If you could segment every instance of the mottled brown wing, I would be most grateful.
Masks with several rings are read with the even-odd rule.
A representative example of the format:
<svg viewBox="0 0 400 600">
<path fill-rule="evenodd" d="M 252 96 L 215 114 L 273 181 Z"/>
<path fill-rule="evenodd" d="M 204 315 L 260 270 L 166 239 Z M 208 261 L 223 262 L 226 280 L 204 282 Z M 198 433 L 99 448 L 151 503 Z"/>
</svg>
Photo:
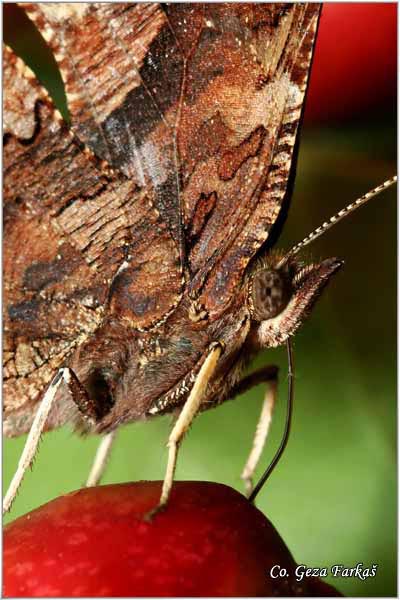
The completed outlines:
<svg viewBox="0 0 400 600">
<path fill-rule="evenodd" d="M 80 139 L 91 148 L 96 155 L 106 160 L 112 167 L 121 171 L 140 188 L 153 188 L 155 204 L 169 228 L 179 249 L 182 265 L 183 259 L 183 232 L 181 222 L 179 183 L 176 144 L 176 133 L 184 63 L 173 32 L 169 25 L 166 12 L 156 3 L 31 3 L 21 5 L 37 26 L 53 51 L 64 81 L 73 130 Z"/>
<path fill-rule="evenodd" d="M 200 36 L 187 71 L 187 102 L 183 105 L 179 135 L 179 148 L 182 165 L 184 220 L 188 232 L 189 260 L 192 274 L 191 293 L 210 313 L 211 318 L 216 318 L 226 309 L 243 277 L 247 264 L 266 241 L 280 213 L 287 188 L 309 71 L 320 8 L 318 4 L 280 4 L 276 3 L 236 4 L 217 3 L 205 5 L 207 27 Z"/>
<path fill-rule="evenodd" d="M 8 435 L 16 435 L 28 429 L 38 400 L 59 366 L 65 362 L 73 350 L 93 333 L 103 320 L 105 312 L 125 321 L 131 327 L 148 327 L 162 319 L 177 301 L 181 283 L 176 246 L 167 228 L 155 210 L 145 190 L 138 190 L 135 183 L 109 170 L 70 132 L 30 70 L 6 47 L 3 67 L 4 101 L 4 262 L 4 388 L 5 430 Z M 59 421 L 66 419 L 61 408 Z"/>
<path fill-rule="evenodd" d="M 226 309 L 249 261 L 265 241 L 282 207 L 302 108 L 320 7 L 316 4 L 262 3 L 155 4 L 105 3 L 21 4 L 53 49 L 65 83 L 73 128 L 77 136 L 98 155 L 141 186 L 153 187 L 155 205 L 177 244 L 191 296 L 200 300 L 214 319 Z"/>
</svg>

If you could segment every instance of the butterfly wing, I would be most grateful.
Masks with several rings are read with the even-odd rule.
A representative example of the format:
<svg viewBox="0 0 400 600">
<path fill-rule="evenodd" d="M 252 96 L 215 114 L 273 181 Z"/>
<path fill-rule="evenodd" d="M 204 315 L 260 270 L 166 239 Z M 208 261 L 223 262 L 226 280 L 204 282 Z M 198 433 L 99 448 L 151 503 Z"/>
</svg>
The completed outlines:
<svg viewBox="0 0 400 600">
<path fill-rule="evenodd" d="M 32 73 L 7 47 L 4 52 L 4 292 L 4 366 L 5 432 L 14 436 L 29 429 L 36 403 L 58 367 L 66 361 L 73 351 L 95 331 L 103 320 L 105 312 L 125 321 L 132 327 L 146 327 L 162 319 L 174 303 L 181 281 L 177 266 L 176 244 L 147 196 L 147 190 L 138 190 L 134 182 L 107 169 L 69 130 Z M 68 418 L 67 410 L 63 404 L 48 426 L 54 426 Z M 123 302 L 128 288 L 130 303 Z M 158 302 L 146 302 L 146 294 Z M 164 294 L 158 298 L 154 286 Z M 133 270 L 136 276 L 133 282 L 129 277 Z"/>
<path fill-rule="evenodd" d="M 168 226 L 179 250 L 181 267 L 183 258 L 183 245 L 176 143 L 176 132 L 178 117 L 178 100 L 180 96 L 183 73 L 183 59 L 163 8 L 155 3 L 36 3 L 22 6 L 39 29 L 53 51 L 64 82 L 73 131 L 93 152 L 142 188 L 153 189 L 155 206 Z"/>
<path fill-rule="evenodd" d="M 29 428 L 36 397 L 51 379 L 55 371 L 74 348 L 80 336 L 85 336 L 95 329 L 100 321 L 104 289 L 91 285 L 93 274 L 74 247 L 60 237 L 59 233 L 51 221 L 51 216 L 58 213 L 81 191 L 86 190 L 94 194 L 106 184 L 106 178 L 99 174 L 73 142 L 47 95 L 35 79 L 33 73 L 6 47 L 3 54 L 4 110 L 4 288 L 4 400 L 6 433 L 17 434 Z M 87 308 L 78 302 L 79 288 L 78 283 L 82 280 L 89 283 L 83 293 L 92 297 L 92 306 Z M 68 286 L 62 291 L 62 284 L 68 279 Z"/>
<path fill-rule="evenodd" d="M 43 3 L 23 5 L 55 52 L 65 84 L 74 132 L 98 155 L 136 181 L 139 186 L 151 182 L 154 189 L 155 204 L 178 246 L 182 265 L 186 267 L 187 282 L 191 296 L 200 300 L 213 320 L 226 309 L 242 278 L 246 265 L 267 239 L 281 209 L 285 195 L 304 98 L 320 8 L 318 4 L 265 3 L 261 4 L 226 3 L 146 4 L 108 3 L 60 4 Z"/>
<path fill-rule="evenodd" d="M 185 103 L 182 112 L 179 145 L 185 185 L 183 191 L 184 219 L 188 234 L 189 263 L 192 274 L 190 292 L 207 310 L 211 319 L 217 318 L 226 310 L 242 280 L 247 264 L 266 242 L 281 212 L 288 185 L 289 176 L 294 164 L 293 156 L 309 71 L 320 8 L 317 4 L 280 4 L 276 3 L 236 4 L 206 4 L 206 24 L 187 70 L 191 102 Z M 201 50 L 207 39 L 212 38 L 205 52 Z"/>
</svg>

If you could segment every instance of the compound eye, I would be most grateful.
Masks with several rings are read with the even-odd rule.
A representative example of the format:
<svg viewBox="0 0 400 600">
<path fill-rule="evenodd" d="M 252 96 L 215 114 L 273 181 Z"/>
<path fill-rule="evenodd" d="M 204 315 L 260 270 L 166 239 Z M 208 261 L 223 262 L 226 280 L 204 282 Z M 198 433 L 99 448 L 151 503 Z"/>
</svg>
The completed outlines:
<svg viewBox="0 0 400 600">
<path fill-rule="evenodd" d="M 270 319 L 282 312 L 289 302 L 291 292 L 289 283 L 280 272 L 272 270 L 263 270 L 255 274 L 253 278 L 251 293 L 251 300 L 253 308 L 253 317 L 259 321 Z"/>
</svg>

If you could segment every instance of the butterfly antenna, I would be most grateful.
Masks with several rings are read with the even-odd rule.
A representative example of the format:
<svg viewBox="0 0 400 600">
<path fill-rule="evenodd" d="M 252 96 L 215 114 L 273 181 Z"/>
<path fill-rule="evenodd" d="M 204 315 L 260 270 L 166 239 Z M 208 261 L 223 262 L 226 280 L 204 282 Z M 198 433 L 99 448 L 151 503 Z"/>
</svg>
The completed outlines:
<svg viewBox="0 0 400 600">
<path fill-rule="evenodd" d="M 291 248 L 285 256 L 281 260 L 277 266 L 277 268 L 281 268 L 288 260 L 290 258 L 295 255 L 301 250 L 323 234 L 358 208 L 367 202 L 373 197 L 379 194 L 392 185 L 397 182 L 397 176 L 392 177 L 348 205 L 322 224 L 309 234 L 302 240 Z"/>
</svg>

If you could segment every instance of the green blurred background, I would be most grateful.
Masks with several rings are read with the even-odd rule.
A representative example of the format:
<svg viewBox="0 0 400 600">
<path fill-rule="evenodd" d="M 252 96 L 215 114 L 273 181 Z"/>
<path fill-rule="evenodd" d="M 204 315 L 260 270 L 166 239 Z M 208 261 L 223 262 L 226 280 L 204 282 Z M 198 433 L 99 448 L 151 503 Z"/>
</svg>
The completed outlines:
<svg viewBox="0 0 400 600">
<path fill-rule="evenodd" d="M 391 189 L 316 242 L 306 254 L 317 259 L 336 255 L 345 259 L 345 265 L 316 307 L 313 314 L 294 341 L 296 372 L 294 420 L 292 434 L 283 460 L 258 498 L 258 506 L 272 520 L 298 562 L 310 566 L 378 564 L 377 576 L 364 581 L 352 578 L 331 581 L 343 594 L 351 596 L 396 596 L 396 491 L 396 191 Z M 286 248 L 346 204 L 396 172 L 396 131 L 395 98 L 385 98 L 385 103 L 337 122 L 321 123 L 309 118 L 303 131 L 296 186 L 289 218 L 278 246 Z M 199 417 L 182 445 L 176 478 L 224 482 L 241 490 L 240 473 L 248 451 L 261 405 L 263 390 L 260 386 L 247 395 Z M 6 522 L 53 498 L 83 485 L 99 440 L 95 437 L 81 438 L 66 428 L 45 435 L 32 471 L 27 476 Z M 172 420 L 168 417 L 122 427 L 103 483 L 162 478 L 166 462 L 165 444 Z M 65 115 L 64 95 L 57 71 L 37 34 L 29 30 L 24 19 L 8 5 L 4 17 L 4 38 L 38 74 Z M 281 439 L 287 384 L 285 350 L 264 351 L 254 366 L 273 363 L 281 366 L 279 401 L 260 470 L 267 465 Z M 5 440 L 3 488 L 8 486 L 26 438 Z"/>
</svg>

